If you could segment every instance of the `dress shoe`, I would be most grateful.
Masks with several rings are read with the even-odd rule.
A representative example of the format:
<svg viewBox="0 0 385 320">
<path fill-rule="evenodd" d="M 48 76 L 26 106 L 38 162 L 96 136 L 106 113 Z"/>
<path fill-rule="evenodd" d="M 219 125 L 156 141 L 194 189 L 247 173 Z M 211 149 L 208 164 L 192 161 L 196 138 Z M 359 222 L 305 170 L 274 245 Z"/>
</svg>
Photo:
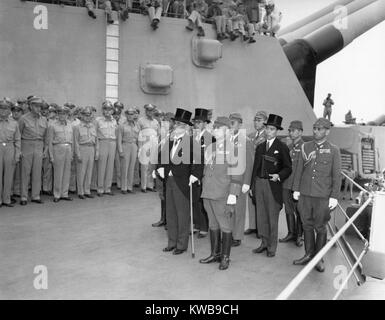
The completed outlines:
<svg viewBox="0 0 385 320">
<path fill-rule="evenodd" d="M 301 237 L 297 237 L 296 241 L 295 242 L 296 246 L 298 247 L 302 247 L 303 245 L 303 239 Z"/>
<path fill-rule="evenodd" d="M 54 198 L 53 201 L 54 202 L 56 203 L 60 201 L 60 198 Z"/>
<path fill-rule="evenodd" d="M 253 233 L 256 233 L 256 229 L 247 229 L 244 233 L 244 235 L 249 235 Z"/>
<path fill-rule="evenodd" d="M 205 238 L 207 236 L 207 232 L 202 232 L 200 231 L 198 235 L 198 238 Z"/>
<path fill-rule="evenodd" d="M 12 196 L 11 199 L 11 204 L 15 204 L 17 202 L 16 199 L 15 200 Z"/>
<path fill-rule="evenodd" d="M 233 240 L 232 242 L 232 246 L 235 247 L 242 245 L 241 244 L 241 240 Z"/>
<path fill-rule="evenodd" d="M 63 200 L 68 201 L 72 201 L 74 200 L 70 197 L 62 197 L 59 199 Z"/>
<path fill-rule="evenodd" d="M 142 194 L 143 193 L 147 193 L 146 189 L 141 189 Z"/>
<path fill-rule="evenodd" d="M 122 194 L 127 194 L 129 193 L 125 190 L 121 191 Z"/>
<path fill-rule="evenodd" d="M 5 203 L 1 204 L 7 207 L 14 207 L 14 205 L 10 203 Z"/>
<path fill-rule="evenodd" d="M 324 262 L 322 258 L 317 264 L 315 267 L 315 268 L 318 272 L 322 272 L 321 273 L 325 271 Z"/>
<path fill-rule="evenodd" d="M 127 193 L 131 194 L 135 194 L 135 191 L 131 190 L 127 190 Z"/>
<path fill-rule="evenodd" d="M 251 43 L 255 43 L 257 41 L 253 38 L 249 38 L 251 39 L 247 42 Z"/>
<path fill-rule="evenodd" d="M 295 234 L 289 233 L 283 238 L 279 239 L 279 242 L 284 243 L 286 243 L 290 241 L 296 240 L 296 237 L 293 235 Z"/>
<path fill-rule="evenodd" d="M 159 221 L 157 222 L 152 224 L 152 227 L 160 227 L 165 225 L 165 222 L 163 221 Z"/>
<path fill-rule="evenodd" d="M 87 198 L 94 198 L 94 196 L 90 194 L 85 194 L 84 196 Z"/>
<path fill-rule="evenodd" d="M 97 196 L 99 197 L 103 197 L 103 193 L 99 193 L 98 191 Z"/>
<path fill-rule="evenodd" d="M 31 202 L 41 204 L 45 203 L 40 199 L 32 199 Z"/>
<path fill-rule="evenodd" d="M 27 205 L 27 201 L 26 200 L 22 200 L 21 202 L 20 200 L 20 205 L 24 206 Z"/>
<path fill-rule="evenodd" d="M 253 253 L 261 253 L 265 251 L 267 251 L 267 246 L 263 245 L 262 243 L 258 248 L 252 250 Z"/>
<path fill-rule="evenodd" d="M 177 248 L 173 251 L 173 255 L 177 255 L 181 254 L 187 250 L 177 249 Z"/>
<path fill-rule="evenodd" d="M 308 254 L 306 254 L 301 258 L 293 261 L 294 266 L 295 265 L 305 265 L 310 261 L 312 260 L 313 256 Z"/>
<path fill-rule="evenodd" d="M 273 252 L 267 251 L 267 257 L 274 257 L 275 255 L 275 253 Z"/>
<path fill-rule="evenodd" d="M 147 188 L 145 189 L 152 192 L 156 192 L 156 189 L 154 188 Z"/>
<path fill-rule="evenodd" d="M 114 193 L 110 191 L 111 192 L 106 192 L 104 193 L 105 195 L 114 196 Z"/>
<path fill-rule="evenodd" d="M 42 193 L 43 195 L 52 196 L 52 192 L 50 191 L 42 191 Z"/>
<path fill-rule="evenodd" d="M 78 195 L 78 198 L 83 200 L 87 198 L 83 195 Z"/>
<path fill-rule="evenodd" d="M 134 184 L 134 187 L 139 188 L 140 186 L 140 184 Z"/>
<path fill-rule="evenodd" d="M 169 252 L 174 250 L 176 248 L 174 247 L 165 247 L 164 249 L 163 247 L 163 252 Z"/>
</svg>

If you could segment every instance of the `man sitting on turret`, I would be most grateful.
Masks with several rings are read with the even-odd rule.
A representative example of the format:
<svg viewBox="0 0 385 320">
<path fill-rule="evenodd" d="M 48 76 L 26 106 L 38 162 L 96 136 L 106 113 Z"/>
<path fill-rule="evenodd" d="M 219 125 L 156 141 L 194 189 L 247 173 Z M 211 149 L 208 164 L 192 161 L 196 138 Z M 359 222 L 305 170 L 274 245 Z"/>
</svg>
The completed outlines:
<svg viewBox="0 0 385 320">
<path fill-rule="evenodd" d="M 204 37 L 205 33 L 203 28 L 202 21 L 206 18 L 208 11 L 208 7 L 207 3 L 203 0 L 196 0 L 192 3 L 191 8 L 191 13 L 188 18 L 188 25 L 186 26 L 186 30 L 193 31 L 195 24 L 198 28 L 198 32 L 197 36 L 200 37 Z"/>
<path fill-rule="evenodd" d="M 263 22 L 259 23 L 257 26 L 256 31 L 260 33 L 262 33 L 266 35 L 268 34 L 273 37 L 275 37 L 275 34 L 279 31 L 280 27 L 280 23 L 282 19 L 282 13 L 276 8 L 274 3 L 273 0 L 268 0 L 270 1 L 266 1 L 265 10 L 266 10 L 266 14 L 263 19 Z"/>
<path fill-rule="evenodd" d="M 118 16 L 125 22 L 128 18 L 128 10 L 129 10 L 126 3 L 126 0 L 99 0 L 98 2 L 99 8 L 104 9 L 106 13 L 107 17 L 107 21 L 110 25 L 111 24 L 115 23 L 112 17 L 112 9 L 117 11 L 118 12 Z M 85 5 L 88 11 L 88 15 L 94 19 L 96 19 L 96 15 L 94 11 L 95 3 L 95 1 L 91 0 L 85 0 Z"/>
<path fill-rule="evenodd" d="M 158 27 L 158 23 L 159 24 L 163 9 L 162 6 L 162 1 L 160 0 L 141 0 L 140 3 L 142 8 L 147 8 L 147 11 L 151 22 L 151 26 L 155 31 Z"/>
</svg>

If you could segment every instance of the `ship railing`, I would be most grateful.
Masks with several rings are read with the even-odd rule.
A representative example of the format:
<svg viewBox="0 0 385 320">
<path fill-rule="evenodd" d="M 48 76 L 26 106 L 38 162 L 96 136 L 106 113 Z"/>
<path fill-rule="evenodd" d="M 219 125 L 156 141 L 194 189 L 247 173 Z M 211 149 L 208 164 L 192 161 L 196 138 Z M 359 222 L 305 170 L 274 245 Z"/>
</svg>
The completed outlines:
<svg viewBox="0 0 385 320">
<path fill-rule="evenodd" d="M 276 298 L 276 300 L 284 300 L 288 299 L 312 271 L 315 266 L 319 263 L 332 247 L 338 244 L 350 268 L 350 270 L 343 281 L 339 286 L 339 288 L 333 298 L 333 300 L 338 299 L 353 274 L 356 278 L 358 286 L 363 282 L 357 275 L 355 272 L 357 268 L 362 267 L 361 261 L 368 250 L 369 246 L 369 242 L 362 234 L 355 225 L 354 222 L 372 202 L 374 197 L 374 193 L 363 188 L 343 172 L 340 173 L 352 182 L 355 186 L 368 195 L 367 199 L 354 214 L 350 218 L 340 204 L 338 204 L 339 210 L 347 220 L 345 224 L 335 233 L 329 221 L 328 226 L 333 236 L 325 245 L 302 270 L 297 275 Z M 347 242 L 344 244 L 347 244 L 350 252 L 354 257 L 355 263 L 352 264 L 340 241 L 346 231 L 350 227 L 352 227 L 364 245 L 362 252 L 357 256 Z"/>
</svg>

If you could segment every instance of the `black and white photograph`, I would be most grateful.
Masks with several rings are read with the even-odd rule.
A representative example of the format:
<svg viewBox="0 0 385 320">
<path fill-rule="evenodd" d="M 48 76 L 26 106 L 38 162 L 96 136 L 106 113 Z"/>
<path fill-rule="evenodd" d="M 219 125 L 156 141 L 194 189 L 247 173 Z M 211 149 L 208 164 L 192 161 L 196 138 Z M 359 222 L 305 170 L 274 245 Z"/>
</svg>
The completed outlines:
<svg viewBox="0 0 385 320">
<path fill-rule="evenodd" d="M 123 300 L 135 303 L 132 308 L 144 319 L 237 316 L 246 314 L 246 302 L 276 300 L 385 300 L 385 0 L 0 0 L 0 300 Z"/>
</svg>

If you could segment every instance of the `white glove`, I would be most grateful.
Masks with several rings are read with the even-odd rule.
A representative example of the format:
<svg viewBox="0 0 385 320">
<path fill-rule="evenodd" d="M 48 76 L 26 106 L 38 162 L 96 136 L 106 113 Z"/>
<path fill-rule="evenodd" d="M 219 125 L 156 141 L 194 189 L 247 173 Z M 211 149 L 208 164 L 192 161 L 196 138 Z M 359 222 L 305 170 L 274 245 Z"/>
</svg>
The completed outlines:
<svg viewBox="0 0 385 320">
<path fill-rule="evenodd" d="M 152 178 L 155 179 L 156 179 L 156 174 L 154 169 L 152 172 Z"/>
<path fill-rule="evenodd" d="M 198 178 L 194 177 L 196 176 L 190 175 L 189 180 L 189 185 L 191 185 L 197 181 L 198 181 Z"/>
<path fill-rule="evenodd" d="M 247 193 L 249 191 L 250 187 L 249 185 L 245 184 L 243 184 L 242 189 L 242 193 Z"/>
<path fill-rule="evenodd" d="M 296 191 L 294 191 L 293 194 L 293 199 L 298 201 L 300 196 L 300 192 Z"/>
<path fill-rule="evenodd" d="M 227 205 L 235 205 L 236 203 L 236 196 L 231 194 L 228 196 L 227 203 Z"/>
<path fill-rule="evenodd" d="M 158 168 L 157 171 L 159 175 L 163 180 L 164 178 L 164 168 Z"/>
<path fill-rule="evenodd" d="M 332 210 L 338 205 L 338 200 L 333 198 L 329 198 L 329 209 Z"/>
</svg>

